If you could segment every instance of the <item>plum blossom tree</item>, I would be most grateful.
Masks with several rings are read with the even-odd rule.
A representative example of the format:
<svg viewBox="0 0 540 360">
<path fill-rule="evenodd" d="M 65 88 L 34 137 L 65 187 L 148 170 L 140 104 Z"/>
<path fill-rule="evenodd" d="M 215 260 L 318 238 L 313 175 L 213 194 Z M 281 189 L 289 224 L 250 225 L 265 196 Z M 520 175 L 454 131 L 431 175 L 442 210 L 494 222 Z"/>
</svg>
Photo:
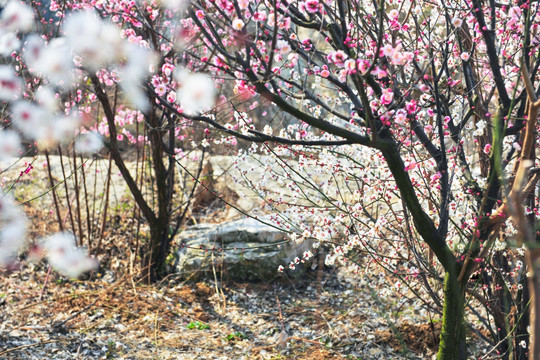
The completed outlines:
<svg viewBox="0 0 540 360">
<path fill-rule="evenodd" d="M 283 0 L 209 0 L 148 2 L 118 1 L 50 2 L 51 17 L 37 13 L 43 29 L 58 29 L 39 36 L 21 36 L 33 28 L 26 15 L 29 8 L 13 0 L 0 16 L 2 54 L 10 54 L 12 64 L 0 66 L 0 99 L 9 106 L 11 128 L 1 131 L 0 157 L 16 150 L 18 131 L 46 149 L 70 137 L 99 103 L 104 113 L 93 129 L 104 134 L 110 152 L 151 229 L 148 265 L 161 267 L 177 227 L 171 226 L 171 201 L 177 143 L 183 138 L 181 123 L 205 123 L 203 146 L 213 143 L 235 146 L 239 139 L 254 143 L 240 155 L 257 157 L 266 171 L 260 180 L 244 179 L 276 214 L 274 223 L 289 233 L 292 241 L 313 240 L 331 247 L 327 263 L 353 263 L 363 272 L 376 266 L 394 276 L 393 291 L 409 288 L 431 310 L 440 312 L 443 324 L 438 359 L 467 359 L 466 320 L 467 308 L 490 332 L 495 351 L 504 359 L 540 358 L 540 342 L 533 337 L 540 332 L 540 323 L 529 312 L 538 302 L 538 280 L 534 276 L 538 261 L 536 222 L 539 206 L 536 131 L 538 124 L 539 10 L 537 1 L 486 2 L 479 0 L 455 0 L 441 4 L 429 1 Z M 137 118 L 146 125 L 156 183 L 157 205 L 153 210 L 125 165 L 117 144 L 124 137 L 135 139 L 122 125 Z M 20 246 L 3 231 L 0 235 L 10 254 L 16 254 Z M 79 149 L 96 149 L 95 133 L 81 138 Z M 111 94 L 120 85 L 127 106 L 119 107 Z M 10 222 L 19 216 L 8 211 L 0 220 Z M 288 193 L 275 191 L 272 181 L 286 186 Z M 303 259 L 311 258 L 316 249 L 305 252 Z M 53 244 L 66 245 L 68 241 L 56 239 Z"/>
<path fill-rule="evenodd" d="M 492 333 L 496 351 L 504 358 L 540 357 L 540 349 L 533 335 L 539 333 L 535 317 L 527 317 L 530 299 L 535 299 L 538 284 L 533 276 L 528 284 L 525 272 L 534 270 L 537 236 L 535 230 L 538 211 L 536 147 L 538 58 L 538 2 L 528 1 L 500 3 L 475 0 L 440 3 L 416 1 L 238 1 L 214 1 L 193 1 L 183 23 L 198 30 L 188 38 L 201 46 L 184 52 L 182 61 L 194 68 L 213 69 L 223 87 L 234 84 L 233 92 L 238 95 L 219 105 L 211 116 L 203 115 L 193 118 L 263 145 L 249 149 L 270 154 L 260 160 L 267 170 L 262 180 L 249 182 L 272 208 L 281 212 L 275 221 L 292 233 L 293 240 L 311 239 L 333 246 L 328 262 L 351 262 L 360 252 L 402 280 L 395 285 L 421 291 L 441 307 L 443 324 L 438 359 L 466 359 L 465 305 L 475 301 L 493 316 Z M 274 193 L 268 183 L 279 179 L 293 194 Z M 255 112 L 260 108 L 268 109 L 262 118 Z M 528 325 L 532 336 L 529 351 Z"/>
</svg>

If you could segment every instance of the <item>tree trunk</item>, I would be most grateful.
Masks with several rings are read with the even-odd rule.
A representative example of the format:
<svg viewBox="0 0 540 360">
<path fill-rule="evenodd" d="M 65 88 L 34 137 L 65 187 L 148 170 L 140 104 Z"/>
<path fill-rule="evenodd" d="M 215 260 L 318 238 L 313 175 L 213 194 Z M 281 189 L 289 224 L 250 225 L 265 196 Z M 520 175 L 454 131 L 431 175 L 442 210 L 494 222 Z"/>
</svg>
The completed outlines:
<svg viewBox="0 0 540 360">
<path fill-rule="evenodd" d="M 174 176 L 175 164 L 174 159 L 169 159 L 169 168 L 165 166 L 163 156 L 166 155 L 164 146 L 162 129 L 166 117 L 164 112 L 159 119 L 154 109 L 147 114 L 146 118 L 150 126 L 148 133 L 150 141 L 150 149 L 152 157 L 152 166 L 155 178 L 154 188 L 153 190 L 157 197 L 157 214 L 153 218 L 149 220 L 150 232 L 150 238 L 147 249 L 147 253 L 143 255 L 143 276 L 146 282 L 151 282 L 161 278 L 165 275 L 166 268 L 165 263 L 168 255 L 169 247 L 169 227 L 171 219 L 171 208 L 174 184 Z M 174 148 L 174 126 L 172 126 L 169 135 L 170 148 Z"/>
<path fill-rule="evenodd" d="M 158 221 L 150 224 L 150 236 L 148 245 L 146 248 L 146 252 L 142 254 L 143 259 L 142 266 L 143 264 L 142 274 L 144 281 L 148 284 L 158 279 L 163 275 L 162 273 L 164 262 L 161 258 L 161 254 L 160 250 L 164 234 L 167 227 Z"/>
<path fill-rule="evenodd" d="M 529 360 L 540 360 L 540 249 L 536 248 L 531 249 L 527 247 L 525 254 L 528 270 L 529 291 L 531 300 L 530 311 L 530 332 L 529 355 Z"/>
<path fill-rule="evenodd" d="M 457 279 L 457 274 L 454 272 L 447 272 L 445 277 L 444 288 L 443 323 L 440 338 L 440 343 L 437 360 L 466 360 L 467 356 L 467 352 L 465 332 L 464 314 L 465 296 L 464 288 Z"/>
</svg>

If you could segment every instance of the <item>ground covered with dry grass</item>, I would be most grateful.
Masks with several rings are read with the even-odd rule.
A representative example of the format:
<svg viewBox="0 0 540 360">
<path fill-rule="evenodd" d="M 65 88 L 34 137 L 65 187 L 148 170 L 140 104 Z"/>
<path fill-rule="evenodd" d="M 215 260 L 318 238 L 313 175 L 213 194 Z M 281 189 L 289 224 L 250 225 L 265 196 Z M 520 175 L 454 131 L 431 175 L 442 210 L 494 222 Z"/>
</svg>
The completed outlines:
<svg viewBox="0 0 540 360">
<path fill-rule="evenodd" d="M 360 284 L 350 280 L 345 272 L 326 271 L 322 274 L 310 273 L 300 281 L 282 279 L 271 283 L 226 283 L 204 282 L 190 283 L 178 280 L 172 275 L 160 283 L 151 286 L 141 285 L 128 275 L 116 278 L 109 273 L 103 276 L 96 275 L 87 280 L 68 281 L 56 275 L 51 275 L 50 282 L 42 293 L 47 269 L 40 265 L 33 265 L 1 278 L 0 359 L 343 359 L 373 359 L 430 358 L 435 349 L 440 326 L 425 324 L 413 311 L 397 312 L 400 304 L 389 299 L 383 300 L 364 290 Z"/>
</svg>

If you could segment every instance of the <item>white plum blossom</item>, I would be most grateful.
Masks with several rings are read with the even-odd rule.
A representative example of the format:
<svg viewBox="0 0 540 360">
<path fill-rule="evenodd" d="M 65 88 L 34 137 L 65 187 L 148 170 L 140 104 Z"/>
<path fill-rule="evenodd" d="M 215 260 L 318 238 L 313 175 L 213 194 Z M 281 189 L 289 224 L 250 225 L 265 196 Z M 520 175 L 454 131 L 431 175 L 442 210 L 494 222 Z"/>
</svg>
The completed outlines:
<svg viewBox="0 0 540 360">
<path fill-rule="evenodd" d="M 458 28 L 462 26 L 463 22 L 463 20 L 461 18 L 455 17 L 451 19 L 451 22 L 454 27 Z"/>
<path fill-rule="evenodd" d="M 487 125 L 486 121 L 482 120 L 480 120 L 475 124 L 476 128 L 474 132 L 473 133 L 474 136 L 481 136 L 483 135 Z"/>
<path fill-rule="evenodd" d="M 347 59 L 344 64 L 345 69 L 350 72 L 356 69 L 357 61 L 353 59 Z"/>
<path fill-rule="evenodd" d="M 265 125 L 263 129 L 263 133 L 267 135 L 273 135 L 273 130 L 271 126 L 267 125 Z"/>
<path fill-rule="evenodd" d="M 177 91 L 176 98 L 185 114 L 193 116 L 208 111 L 214 107 L 215 102 L 216 90 L 215 85 L 212 79 L 209 75 L 201 73 L 193 73 L 189 72 L 184 69 L 177 68 L 175 71 L 175 78 L 180 85 L 180 87 Z"/>
<path fill-rule="evenodd" d="M 244 21 L 241 21 L 243 20 L 236 18 L 238 19 L 233 20 L 232 24 L 232 28 L 237 31 L 239 31 L 243 29 L 245 25 Z"/>
<path fill-rule="evenodd" d="M 76 247 L 75 242 L 75 238 L 73 234 L 67 232 L 63 232 L 51 236 L 44 239 L 42 243 L 43 250 L 45 250 L 47 259 L 51 266 L 59 272 L 67 276 L 75 278 L 85 272 L 97 269 L 98 263 L 96 259 L 88 256 L 85 250 Z"/>
<path fill-rule="evenodd" d="M 279 49 L 280 53 L 283 54 L 288 54 L 292 49 L 289 43 L 285 40 L 279 39 L 276 43 L 276 48 Z"/>
</svg>

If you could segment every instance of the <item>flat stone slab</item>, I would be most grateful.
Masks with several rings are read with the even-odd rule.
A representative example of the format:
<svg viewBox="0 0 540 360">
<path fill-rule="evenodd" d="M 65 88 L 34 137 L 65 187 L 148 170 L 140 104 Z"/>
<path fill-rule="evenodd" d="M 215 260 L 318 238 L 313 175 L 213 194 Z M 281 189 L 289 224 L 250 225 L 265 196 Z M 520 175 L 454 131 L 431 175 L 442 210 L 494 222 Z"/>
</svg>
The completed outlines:
<svg viewBox="0 0 540 360">
<path fill-rule="evenodd" d="M 297 257 L 301 259 L 304 251 L 308 250 L 311 246 L 311 242 L 295 243 L 287 240 L 287 233 L 252 218 L 244 219 L 217 224 L 201 224 L 190 227 L 181 233 L 178 238 L 182 245 L 177 252 L 176 270 L 181 273 L 183 277 L 197 279 L 204 277 L 213 276 L 213 268 L 227 279 L 243 281 L 266 281 L 280 276 L 277 268 L 281 265 L 285 267 Z M 306 268 L 305 264 L 298 264 L 295 270 L 287 273 L 295 277 L 303 273 Z M 268 216 L 260 219 L 269 223 Z M 209 251 L 204 249 L 215 249 Z"/>
</svg>

